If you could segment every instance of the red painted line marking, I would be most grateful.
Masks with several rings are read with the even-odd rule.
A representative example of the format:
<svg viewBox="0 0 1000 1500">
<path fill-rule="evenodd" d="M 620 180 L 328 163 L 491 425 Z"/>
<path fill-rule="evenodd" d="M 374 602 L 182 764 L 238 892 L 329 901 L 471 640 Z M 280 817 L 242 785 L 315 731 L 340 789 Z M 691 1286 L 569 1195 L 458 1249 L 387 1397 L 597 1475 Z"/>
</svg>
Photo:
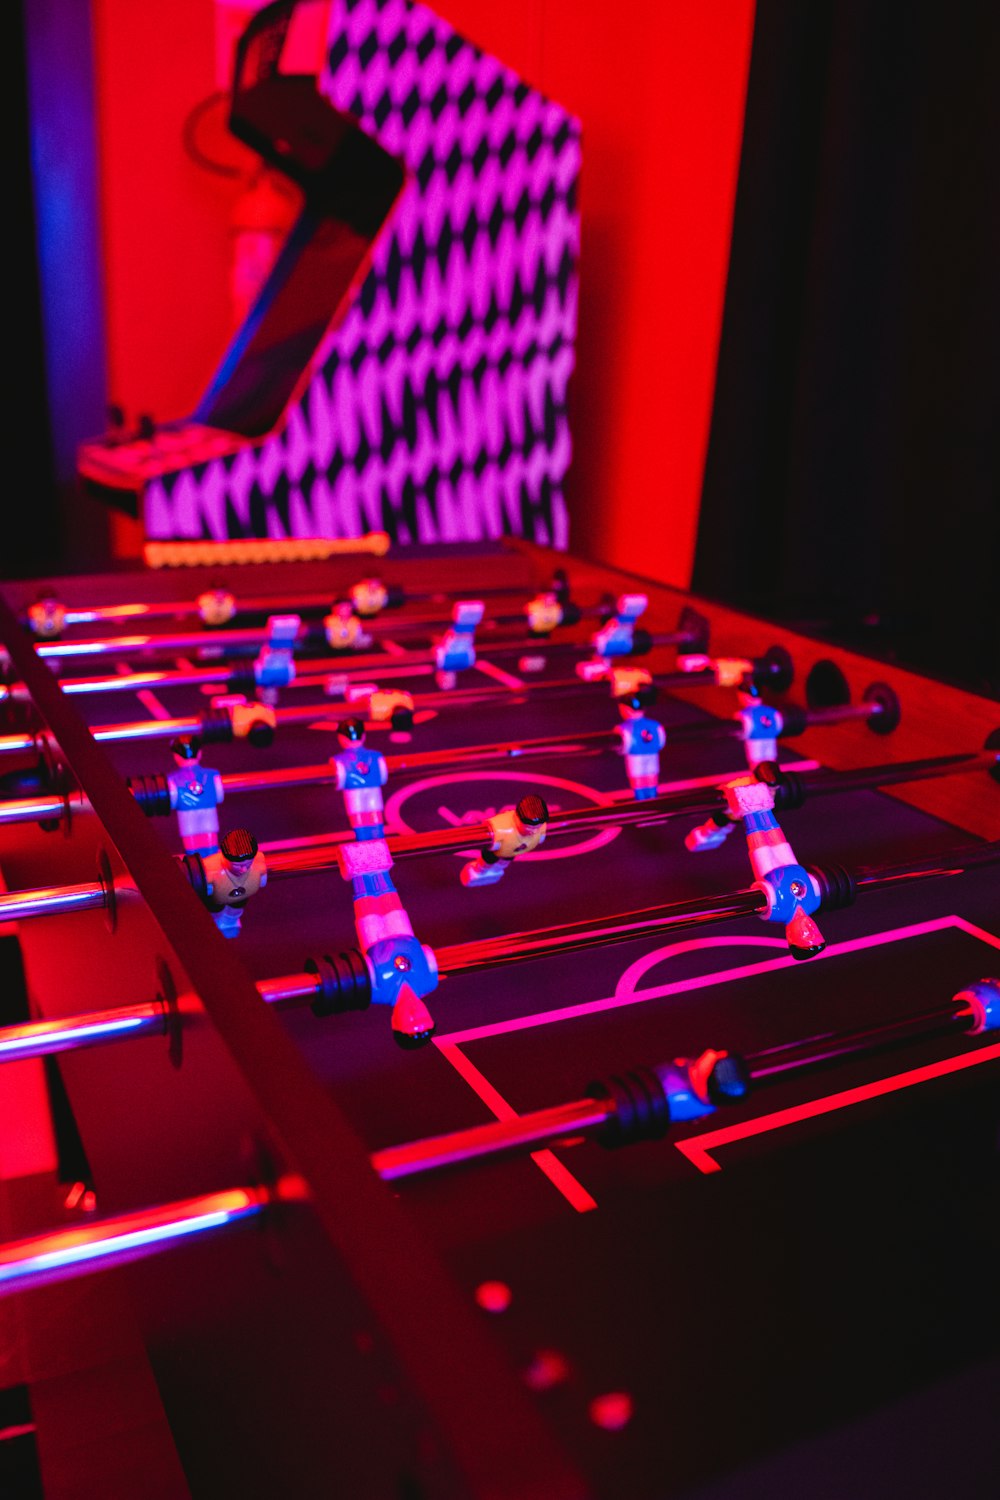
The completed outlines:
<svg viewBox="0 0 1000 1500">
<path fill-rule="evenodd" d="M 435 1046 L 499 1120 L 517 1120 L 519 1115 L 457 1046 L 434 1038 Z M 567 1170 L 550 1149 L 531 1153 L 531 1160 L 537 1165 L 577 1212 L 587 1212 L 597 1208 L 596 1201 L 577 1179 Z"/>
<path fill-rule="evenodd" d="M 780 939 L 713 935 L 675 942 L 637 961 L 621 975 L 615 996 L 569 1008 L 440 1035 L 433 1039 L 437 1048 L 499 1119 L 517 1118 L 515 1111 L 460 1049 L 459 1043 L 500 1035 L 717 984 L 790 967 L 797 961 L 788 956 L 636 991 L 634 985 L 649 966 L 682 952 L 702 948 L 729 946 L 783 945 Z M 767 1121 L 779 1121 L 784 1124 L 842 1106 L 821 1100 L 752 1121 L 674 1143 L 704 1173 L 722 1169 L 707 1152 L 711 1145 L 769 1128 Z M 1000 950 L 1000 938 L 955 914 L 853 940 L 829 948 L 820 956 L 824 959 L 939 931 L 955 928 Z M 904 1087 L 929 1077 L 987 1060 L 1000 1050 L 999 1045 L 904 1074 L 893 1080 L 828 1097 L 848 1103 Z M 549 1150 L 531 1154 L 534 1161 L 575 1208 L 581 1212 L 597 1207 L 596 1202 Z"/>
<path fill-rule="evenodd" d="M 477 658 L 475 665 L 480 671 L 508 688 L 516 690 L 524 687 L 524 680 L 506 671 L 487 659 Z"/>
<path fill-rule="evenodd" d="M 810 1118 L 816 1117 L 987 1062 L 1000 1059 L 1000 1043 L 969 1053 L 960 1054 L 941 1061 L 753 1119 L 675 1142 L 675 1147 L 705 1174 L 723 1170 L 720 1164 L 708 1152 L 731 1142 L 774 1131 Z"/>
<path fill-rule="evenodd" d="M 382 650 L 390 657 L 398 657 L 406 654 L 406 649 L 397 643 L 386 638 L 381 638 L 378 643 Z"/>
</svg>

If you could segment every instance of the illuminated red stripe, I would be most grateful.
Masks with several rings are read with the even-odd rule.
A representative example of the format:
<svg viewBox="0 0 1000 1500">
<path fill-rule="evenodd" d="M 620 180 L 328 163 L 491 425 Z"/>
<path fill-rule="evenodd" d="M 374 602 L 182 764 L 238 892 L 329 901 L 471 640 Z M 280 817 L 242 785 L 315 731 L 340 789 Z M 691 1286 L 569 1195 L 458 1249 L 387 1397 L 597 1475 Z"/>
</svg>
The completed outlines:
<svg viewBox="0 0 1000 1500">
<path fill-rule="evenodd" d="M 719 1172 L 722 1166 L 708 1153 L 723 1145 L 769 1132 L 878 1097 L 993 1060 L 1000 1059 L 1000 1042 L 971 1053 L 966 1053 L 763 1116 L 675 1142 L 676 1147 L 703 1173 Z"/>
<path fill-rule="evenodd" d="M 520 1116 L 456 1045 L 435 1040 L 438 1051 L 446 1058 L 499 1120 L 515 1120 Z M 531 1153 L 531 1159 L 577 1212 L 587 1212 L 597 1208 L 597 1202 L 549 1149 Z"/>
</svg>

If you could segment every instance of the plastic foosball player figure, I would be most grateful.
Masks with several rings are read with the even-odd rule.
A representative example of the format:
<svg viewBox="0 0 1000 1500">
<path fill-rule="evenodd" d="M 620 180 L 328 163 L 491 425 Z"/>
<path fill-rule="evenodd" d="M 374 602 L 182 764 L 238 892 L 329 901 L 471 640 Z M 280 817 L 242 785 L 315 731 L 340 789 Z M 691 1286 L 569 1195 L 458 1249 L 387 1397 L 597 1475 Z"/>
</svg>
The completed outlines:
<svg viewBox="0 0 1000 1500">
<path fill-rule="evenodd" d="M 638 691 L 618 699 L 618 706 L 624 722 L 616 727 L 620 739 L 619 752 L 625 758 L 627 778 L 636 800 L 646 800 L 656 797 L 659 785 L 660 755 L 666 744 L 666 732 L 663 726 L 645 714 L 646 694 Z"/>
<path fill-rule="evenodd" d="M 386 585 L 378 578 L 366 578 L 353 585 L 349 591 L 350 602 L 356 614 L 363 618 L 375 617 L 387 609 L 398 607 L 404 602 L 404 590 L 398 585 Z"/>
<path fill-rule="evenodd" d="M 392 1006 L 392 1032 L 399 1045 L 413 1048 L 428 1040 L 434 1029 L 433 1019 L 423 1000 L 438 984 L 436 960 L 432 949 L 419 942 L 389 873 L 393 862 L 387 843 L 379 837 L 342 845 L 337 853 L 342 876 L 352 881 L 356 932 L 369 969 L 372 1003 Z"/>
<path fill-rule="evenodd" d="M 277 688 L 289 686 L 295 679 L 294 649 L 301 627 L 301 618 L 297 615 L 275 615 L 268 618 L 266 638 L 253 665 L 254 680 L 264 702 L 273 706 L 277 699 Z"/>
<path fill-rule="evenodd" d="M 237 610 L 235 597 L 229 590 L 219 587 L 203 591 L 196 599 L 197 612 L 202 622 L 211 627 L 220 627 L 226 625 L 235 617 Z"/>
<path fill-rule="evenodd" d="M 211 700 L 212 715 L 203 716 L 203 739 L 244 740 L 256 747 L 269 746 L 275 738 L 277 721 L 274 708 L 255 700 L 249 702 L 243 694 L 214 695 Z"/>
<path fill-rule="evenodd" d="M 480 852 L 476 859 L 466 864 L 461 871 L 461 882 L 467 886 L 476 887 L 494 884 L 501 879 L 514 859 L 537 848 L 543 843 L 547 831 L 548 809 L 543 799 L 537 795 L 531 794 L 520 799 L 515 808 L 502 811 L 487 821 L 494 836 L 491 845 Z"/>
<path fill-rule="evenodd" d="M 601 659 L 632 654 L 635 644 L 636 622 L 648 606 L 648 597 L 641 594 L 623 594 L 618 599 L 615 613 L 593 637 L 592 644 L 596 656 Z"/>
<path fill-rule="evenodd" d="M 65 626 L 67 608 L 53 595 L 44 595 L 29 606 L 27 613 L 27 621 L 33 633 L 44 640 L 53 640 L 61 634 Z"/>
<path fill-rule="evenodd" d="M 747 775 L 730 781 L 723 788 L 730 817 L 741 821 L 746 834 L 751 864 L 755 878 L 754 887 L 767 897 L 767 907 L 761 914 L 765 920 L 783 924 L 790 953 L 795 959 L 804 959 L 820 953 L 826 944 L 811 914 L 819 908 L 821 893 L 809 873 L 798 862 L 774 815 L 775 792 L 766 780 Z"/>
<path fill-rule="evenodd" d="M 749 767 L 751 771 L 764 762 L 776 762 L 778 754 L 777 740 L 784 731 L 784 718 L 778 709 L 762 702 L 755 690 L 743 695 L 743 704 L 735 717 L 741 726 L 741 734 Z"/>
<path fill-rule="evenodd" d="M 485 605 L 481 600 L 458 601 L 453 607 L 451 625 L 435 646 L 435 661 L 438 685 L 443 689 L 449 690 L 454 687 L 457 672 L 471 668 L 476 660 L 474 632 L 484 616 Z"/>
<path fill-rule="evenodd" d="M 357 840 L 382 839 L 384 831 L 384 806 L 382 788 L 387 780 L 387 762 L 381 753 L 367 747 L 364 722 L 357 717 L 341 722 L 336 732 L 342 750 L 330 759 L 337 778 L 337 787 L 342 793 L 349 821 Z"/>
<path fill-rule="evenodd" d="M 393 731 L 401 733 L 413 729 L 415 705 L 413 695 L 400 689 L 379 689 L 376 684 L 347 684 L 345 698 L 353 709 L 375 724 L 388 724 Z"/>
<path fill-rule="evenodd" d="M 634 654 L 645 654 L 651 649 L 652 639 L 647 632 L 636 630 L 636 622 L 648 606 L 648 597 L 641 594 L 623 594 L 617 600 L 616 611 L 594 635 L 591 643 L 595 655 L 590 659 L 577 664 L 576 672 L 583 680 L 590 681 L 611 676 L 613 659 Z"/>
<path fill-rule="evenodd" d="M 199 893 L 212 915 L 220 932 L 228 939 L 239 935 L 244 910 L 249 899 L 267 884 L 266 863 L 255 838 L 247 829 L 234 829 L 224 835 L 217 851 L 199 858 L 201 882 Z"/>
<path fill-rule="evenodd" d="M 201 765 L 202 745 L 198 736 L 180 736 L 172 741 L 170 747 L 177 769 L 166 776 L 171 810 L 176 812 L 181 841 L 186 852 L 204 854 L 214 852 L 219 847 L 219 821 L 217 808 L 224 798 L 224 790 L 220 773 Z"/>
<path fill-rule="evenodd" d="M 372 637 L 364 631 L 361 621 L 355 613 L 352 603 L 347 599 L 335 602 L 330 613 L 325 616 L 322 623 L 326 641 L 331 651 L 338 652 L 350 652 L 365 649 L 372 644 Z"/>
</svg>

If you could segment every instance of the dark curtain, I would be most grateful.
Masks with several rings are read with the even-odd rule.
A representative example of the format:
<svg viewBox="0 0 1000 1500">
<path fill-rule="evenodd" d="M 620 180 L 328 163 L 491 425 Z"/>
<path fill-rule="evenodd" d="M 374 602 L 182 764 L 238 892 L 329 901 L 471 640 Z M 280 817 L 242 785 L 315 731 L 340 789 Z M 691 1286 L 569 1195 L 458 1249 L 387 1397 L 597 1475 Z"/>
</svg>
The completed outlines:
<svg viewBox="0 0 1000 1500">
<path fill-rule="evenodd" d="M 730 267 L 694 578 L 696 590 L 986 692 L 1000 693 L 1000 383 L 996 374 L 1000 350 L 1000 9 L 995 0 L 891 3 L 886 0 L 758 0 Z"/>
</svg>

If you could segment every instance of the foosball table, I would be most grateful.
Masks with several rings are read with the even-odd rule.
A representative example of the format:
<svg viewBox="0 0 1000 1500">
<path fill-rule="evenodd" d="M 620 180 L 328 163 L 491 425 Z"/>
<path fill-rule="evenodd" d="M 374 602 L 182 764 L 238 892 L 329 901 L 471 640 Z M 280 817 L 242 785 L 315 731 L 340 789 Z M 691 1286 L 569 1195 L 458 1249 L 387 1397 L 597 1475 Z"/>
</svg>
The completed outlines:
<svg viewBox="0 0 1000 1500">
<path fill-rule="evenodd" d="M 621 1497 L 996 1493 L 1000 1141 L 1000 709 L 992 702 L 595 563 L 517 543 L 267 562 L 181 545 L 160 568 L 4 585 L 0 610 L 0 928 L 5 980 L 0 1015 L 0 1308 L 6 1397 L 17 1401 L 46 1495 Z"/>
</svg>

